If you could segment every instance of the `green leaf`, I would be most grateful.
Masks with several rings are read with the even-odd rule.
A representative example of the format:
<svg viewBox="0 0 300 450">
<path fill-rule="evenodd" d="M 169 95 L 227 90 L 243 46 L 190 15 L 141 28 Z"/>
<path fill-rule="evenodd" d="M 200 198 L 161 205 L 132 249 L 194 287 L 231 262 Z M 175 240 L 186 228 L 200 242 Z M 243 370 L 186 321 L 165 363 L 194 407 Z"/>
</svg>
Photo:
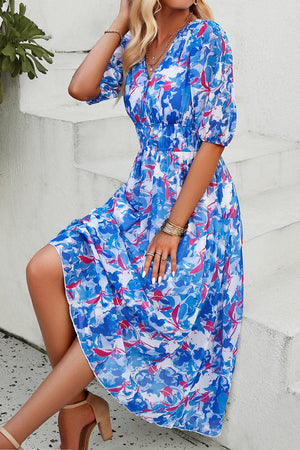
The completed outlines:
<svg viewBox="0 0 300 450">
<path fill-rule="evenodd" d="M 13 0 L 9 0 L 9 8 L 13 15 L 15 12 L 15 1 Z"/>
<path fill-rule="evenodd" d="M 19 8 L 19 14 L 20 16 L 24 16 L 26 11 L 26 6 L 22 3 L 20 3 Z"/>
<path fill-rule="evenodd" d="M 35 56 L 27 54 L 28 57 L 32 58 L 36 66 L 39 71 L 45 74 L 47 73 L 47 69 L 41 64 Z"/>
<path fill-rule="evenodd" d="M 26 58 L 26 53 L 24 49 L 21 44 L 18 44 L 16 50 L 17 52 L 21 57 Z"/>
<path fill-rule="evenodd" d="M 14 77 L 21 73 L 21 67 L 22 65 L 20 59 L 16 58 L 15 62 L 14 63 L 14 69 L 11 73 L 11 76 Z"/>
<path fill-rule="evenodd" d="M 44 54 L 44 51 L 42 47 L 32 44 L 22 44 L 22 47 L 25 49 L 31 50 L 32 53 L 39 58 L 42 58 Z"/>
<path fill-rule="evenodd" d="M 48 55 L 49 54 L 45 52 L 43 56 L 44 59 L 46 59 L 44 60 L 50 64 L 54 63 L 53 62 L 52 58 Z M 54 54 L 49 52 L 52 57 L 54 57 Z"/>
<path fill-rule="evenodd" d="M 7 40 L 6 36 L 4 36 L 0 34 L 0 53 L 5 46 L 6 46 L 8 41 Z"/>
<path fill-rule="evenodd" d="M 37 77 L 37 75 L 32 72 L 28 72 L 28 77 L 31 79 L 33 79 Z"/>
<path fill-rule="evenodd" d="M 2 59 L 1 70 L 3 72 L 13 72 L 14 68 L 14 63 L 12 62 L 8 56 L 4 56 L 3 61 Z"/>
<path fill-rule="evenodd" d="M 14 46 L 9 42 L 8 42 L 6 46 L 3 48 L 2 53 L 2 54 L 10 57 L 11 61 L 14 61 L 16 56 L 16 50 Z"/>
<path fill-rule="evenodd" d="M 23 72 L 27 72 L 34 71 L 35 73 L 35 69 L 34 66 L 32 62 L 29 58 L 26 57 L 25 59 L 22 59 L 22 70 Z"/>
<path fill-rule="evenodd" d="M 42 59 L 44 58 L 47 62 L 51 64 L 53 62 L 50 56 L 54 57 L 54 54 L 46 49 L 42 47 L 37 44 L 22 44 L 22 46 L 24 49 L 31 50 L 32 54 L 36 56 L 40 59 Z"/>
<path fill-rule="evenodd" d="M 37 77 L 37 70 L 45 75 L 48 70 L 40 61 L 44 61 L 51 65 L 54 54 L 40 45 L 35 41 L 40 39 L 49 40 L 52 36 L 47 36 L 43 30 L 38 27 L 39 26 L 26 16 L 26 7 L 24 3 L 19 3 L 18 12 L 15 12 L 15 0 L 0 0 L 0 91 L 2 87 L 1 82 L 1 72 L 10 72 L 11 76 L 14 77 L 25 72 L 31 80 Z M 0 93 L 0 102 L 1 100 L 1 91 Z"/>
</svg>

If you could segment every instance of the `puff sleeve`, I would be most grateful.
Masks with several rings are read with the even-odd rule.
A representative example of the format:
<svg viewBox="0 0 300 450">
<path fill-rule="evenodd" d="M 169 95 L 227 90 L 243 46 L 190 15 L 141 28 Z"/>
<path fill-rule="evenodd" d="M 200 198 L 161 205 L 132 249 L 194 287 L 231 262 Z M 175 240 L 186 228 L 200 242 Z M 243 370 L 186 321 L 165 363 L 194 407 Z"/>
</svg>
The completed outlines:
<svg viewBox="0 0 300 450">
<path fill-rule="evenodd" d="M 222 27 L 213 21 L 203 21 L 200 27 L 195 33 L 190 54 L 190 76 L 192 105 L 194 116 L 196 132 L 201 140 L 224 146 L 225 147 L 231 142 L 236 126 L 236 106 L 234 93 L 233 74 L 233 64 L 232 51 L 226 34 Z"/>
<path fill-rule="evenodd" d="M 115 98 L 117 97 L 123 82 L 123 56 L 124 50 L 126 46 L 130 39 L 129 33 L 126 33 L 122 40 L 121 44 L 116 48 L 108 64 L 107 65 L 102 78 L 99 84 L 100 90 L 99 96 L 92 99 L 87 100 L 86 103 L 90 105 L 100 102 L 104 100 Z"/>
</svg>

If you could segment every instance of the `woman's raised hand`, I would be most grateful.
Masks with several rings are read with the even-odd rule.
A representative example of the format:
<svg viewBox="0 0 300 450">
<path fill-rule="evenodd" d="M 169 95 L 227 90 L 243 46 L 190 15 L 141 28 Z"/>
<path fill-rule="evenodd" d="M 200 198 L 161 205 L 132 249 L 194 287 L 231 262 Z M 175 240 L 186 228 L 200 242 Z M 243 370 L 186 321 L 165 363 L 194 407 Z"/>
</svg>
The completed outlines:
<svg viewBox="0 0 300 450">
<path fill-rule="evenodd" d="M 131 9 L 132 0 L 121 0 L 120 5 L 120 7 L 118 17 L 122 18 L 123 20 L 127 21 L 128 26 L 129 28 L 130 7 Z"/>
</svg>

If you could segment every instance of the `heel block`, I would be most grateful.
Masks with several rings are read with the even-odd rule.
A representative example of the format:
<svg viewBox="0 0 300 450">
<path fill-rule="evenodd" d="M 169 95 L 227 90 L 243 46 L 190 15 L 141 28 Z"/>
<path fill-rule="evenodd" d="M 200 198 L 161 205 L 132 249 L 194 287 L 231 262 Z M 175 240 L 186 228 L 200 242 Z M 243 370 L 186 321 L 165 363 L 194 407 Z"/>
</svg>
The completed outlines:
<svg viewBox="0 0 300 450">
<path fill-rule="evenodd" d="M 92 408 L 94 412 L 96 421 L 102 438 L 104 441 L 112 439 L 113 436 L 111 422 L 110 418 L 109 405 L 107 401 L 101 397 L 95 395 L 90 392 L 86 400 L 87 402 Z"/>
</svg>

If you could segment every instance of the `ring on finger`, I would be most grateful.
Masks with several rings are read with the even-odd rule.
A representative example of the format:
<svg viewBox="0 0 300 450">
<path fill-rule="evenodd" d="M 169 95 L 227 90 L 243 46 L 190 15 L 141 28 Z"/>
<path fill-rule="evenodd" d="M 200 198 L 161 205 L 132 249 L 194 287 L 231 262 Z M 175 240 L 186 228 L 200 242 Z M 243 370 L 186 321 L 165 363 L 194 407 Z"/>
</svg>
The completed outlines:
<svg viewBox="0 0 300 450">
<path fill-rule="evenodd" d="M 158 252 L 155 252 L 155 254 L 157 254 L 161 256 L 162 254 Z"/>
<path fill-rule="evenodd" d="M 147 251 L 146 256 L 149 255 L 154 256 L 156 255 L 152 252 L 148 252 Z"/>
<path fill-rule="evenodd" d="M 165 257 L 161 257 L 161 260 L 166 261 L 168 260 L 168 257 L 164 258 Z"/>
</svg>

